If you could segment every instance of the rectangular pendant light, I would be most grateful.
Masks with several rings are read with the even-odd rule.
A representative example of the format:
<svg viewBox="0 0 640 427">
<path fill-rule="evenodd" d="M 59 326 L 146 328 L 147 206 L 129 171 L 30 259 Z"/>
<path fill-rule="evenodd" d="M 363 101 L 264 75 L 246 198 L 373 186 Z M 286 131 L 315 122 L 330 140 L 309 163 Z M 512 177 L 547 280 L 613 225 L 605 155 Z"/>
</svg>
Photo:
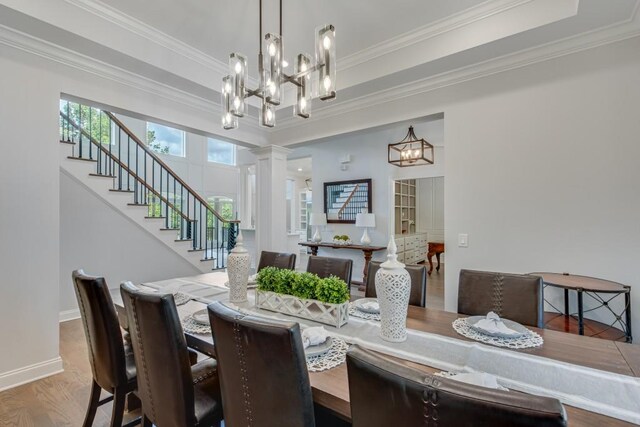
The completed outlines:
<svg viewBox="0 0 640 427">
<path fill-rule="evenodd" d="M 298 116 L 304 118 L 310 118 L 310 113 L 312 96 L 311 83 L 311 78 L 310 74 L 306 74 L 298 79 L 299 86 L 297 86 L 296 93 L 296 101 L 294 109 L 294 116 Z M 298 54 L 294 70 L 295 74 L 308 72 L 311 67 L 311 59 L 310 55 L 304 54 Z"/>
<path fill-rule="evenodd" d="M 245 56 L 237 53 L 232 53 L 229 58 L 229 62 L 230 74 L 232 78 L 231 83 L 232 87 L 231 96 L 231 102 L 230 113 L 238 117 L 243 117 L 247 110 L 247 106 L 245 102 L 245 87 L 248 76 L 247 65 L 247 61 Z"/>
<path fill-rule="evenodd" d="M 225 130 L 234 129 L 238 127 L 238 120 L 236 116 L 231 113 L 231 105 L 232 83 L 232 76 L 225 76 L 222 80 L 221 96 L 222 114 L 222 125 Z"/>
<path fill-rule="evenodd" d="M 281 95 L 282 61 L 282 41 L 280 36 L 272 33 L 265 34 L 264 45 L 264 94 L 266 102 L 275 105 L 279 105 L 281 100 Z"/>
<path fill-rule="evenodd" d="M 318 79 L 318 95 L 321 100 L 330 100 L 335 98 L 336 94 L 336 87 L 335 83 L 336 75 L 335 59 L 336 61 L 335 40 L 335 29 L 333 25 L 327 25 L 317 29 L 315 42 L 316 50 L 316 64 L 320 65 Z"/>
<path fill-rule="evenodd" d="M 260 125 L 267 127 L 275 127 L 275 106 L 263 100 L 262 103 L 261 116 Z"/>
</svg>

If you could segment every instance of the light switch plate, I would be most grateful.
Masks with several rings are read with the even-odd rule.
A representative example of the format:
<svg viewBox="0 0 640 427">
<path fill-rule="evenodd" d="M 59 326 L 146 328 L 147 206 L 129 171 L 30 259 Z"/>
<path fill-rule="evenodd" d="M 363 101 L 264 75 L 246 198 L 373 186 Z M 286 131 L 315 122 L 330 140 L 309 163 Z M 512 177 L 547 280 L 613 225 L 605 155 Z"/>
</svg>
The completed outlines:
<svg viewBox="0 0 640 427">
<path fill-rule="evenodd" d="M 468 234 L 459 234 L 458 237 L 458 246 L 461 247 L 465 248 L 468 247 Z"/>
</svg>

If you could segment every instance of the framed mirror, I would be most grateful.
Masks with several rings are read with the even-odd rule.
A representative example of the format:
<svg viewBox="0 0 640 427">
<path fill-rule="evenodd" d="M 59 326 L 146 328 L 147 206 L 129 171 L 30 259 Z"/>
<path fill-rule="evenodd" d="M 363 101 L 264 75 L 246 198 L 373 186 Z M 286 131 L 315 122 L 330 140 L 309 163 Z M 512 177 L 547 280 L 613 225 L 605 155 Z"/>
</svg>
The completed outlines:
<svg viewBox="0 0 640 427">
<path fill-rule="evenodd" d="M 368 212 L 372 212 L 372 199 L 371 195 L 372 179 L 355 180 L 330 182 L 324 183 L 324 211 L 327 217 L 327 223 L 346 223 L 355 224 L 357 214 L 363 211 Z"/>
</svg>

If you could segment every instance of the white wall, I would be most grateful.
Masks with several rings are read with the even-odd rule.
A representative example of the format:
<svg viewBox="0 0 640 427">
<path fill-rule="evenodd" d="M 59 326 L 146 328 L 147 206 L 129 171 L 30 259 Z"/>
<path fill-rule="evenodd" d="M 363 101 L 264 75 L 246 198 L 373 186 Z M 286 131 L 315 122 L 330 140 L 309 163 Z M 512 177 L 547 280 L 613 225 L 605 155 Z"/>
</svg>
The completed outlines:
<svg viewBox="0 0 640 427">
<path fill-rule="evenodd" d="M 376 218 L 376 229 L 369 232 L 373 245 L 387 246 L 389 234 L 393 232 L 392 216 L 393 206 L 393 180 L 400 179 L 440 176 L 444 176 L 444 124 L 442 119 L 413 124 L 417 137 L 423 137 L 436 146 L 434 165 L 400 168 L 387 163 L 387 144 L 398 142 L 406 135 L 409 124 L 403 123 L 379 129 L 333 137 L 318 143 L 296 149 L 290 157 L 312 156 L 313 166 L 312 171 L 313 193 L 313 212 L 320 213 L 324 211 L 323 182 L 372 178 L 372 208 Z M 320 250 L 319 254 L 327 256 L 348 257 L 354 260 L 353 280 L 361 280 L 364 261 L 362 252 L 343 249 Z M 324 241 L 331 241 L 335 234 L 348 234 L 354 242 L 359 242 L 363 231 L 352 224 L 328 224 L 322 233 Z M 339 159 L 346 154 L 351 154 L 351 160 L 346 171 L 341 171 Z M 374 253 L 374 259 L 384 258 L 385 251 Z"/>
<path fill-rule="evenodd" d="M 71 280 L 71 271 L 81 268 L 88 274 L 104 276 L 110 288 L 118 288 L 122 281 L 130 280 L 136 283 L 200 274 L 200 271 L 123 214 L 105 202 L 91 190 L 61 171 L 60 176 L 60 311 L 70 316 L 77 313 L 77 303 Z"/>
<path fill-rule="evenodd" d="M 58 129 L 57 111 L 59 92 L 49 79 L 44 79 L 40 70 L 6 57 L 0 44 L 0 133 L 3 138 L 3 154 L 0 158 L 0 219 L 0 268 L 2 275 L 0 288 L 0 390 L 63 369 L 58 354 L 58 305 L 59 249 L 58 148 L 56 144 Z M 17 85 L 18 77 L 22 83 Z"/>
</svg>

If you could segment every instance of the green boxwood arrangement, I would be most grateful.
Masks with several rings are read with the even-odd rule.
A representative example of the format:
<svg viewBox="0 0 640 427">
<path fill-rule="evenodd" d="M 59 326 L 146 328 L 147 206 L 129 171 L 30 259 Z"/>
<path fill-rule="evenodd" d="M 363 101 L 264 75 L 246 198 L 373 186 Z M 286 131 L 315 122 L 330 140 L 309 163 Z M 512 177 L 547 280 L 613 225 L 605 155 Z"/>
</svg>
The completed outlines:
<svg viewBox="0 0 640 427">
<path fill-rule="evenodd" d="M 301 273 L 286 269 L 280 269 L 273 267 L 265 267 L 258 273 L 257 277 L 258 289 L 262 291 L 267 291 L 289 295 L 304 299 L 314 299 L 325 303 L 338 304 L 348 302 L 350 297 L 347 283 L 334 275 L 323 279 L 312 273 L 305 272 Z"/>
</svg>

